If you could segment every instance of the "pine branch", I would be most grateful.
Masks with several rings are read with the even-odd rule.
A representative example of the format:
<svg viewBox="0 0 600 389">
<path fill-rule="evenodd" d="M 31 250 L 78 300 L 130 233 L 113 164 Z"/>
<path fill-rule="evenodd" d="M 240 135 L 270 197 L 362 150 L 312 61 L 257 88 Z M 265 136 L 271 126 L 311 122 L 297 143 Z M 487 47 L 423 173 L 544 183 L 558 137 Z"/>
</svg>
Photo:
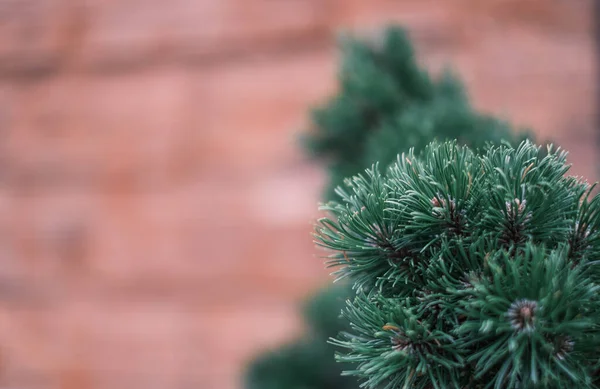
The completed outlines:
<svg viewBox="0 0 600 389">
<path fill-rule="evenodd" d="M 376 166 L 362 175 L 346 181 L 346 189 L 339 189 L 340 203 L 332 202 L 324 207 L 332 215 L 319 221 L 316 236 L 319 245 L 333 251 L 329 265 L 339 267 L 337 275 L 353 280 L 359 293 L 348 305 L 344 313 L 352 328 L 331 342 L 347 351 L 337 356 L 339 361 L 353 363 L 347 374 L 359 377 L 365 387 L 374 389 L 417 388 L 595 388 L 599 382 L 600 338 L 600 196 L 591 197 L 591 186 L 567 175 L 566 153 L 549 148 L 545 152 L 527 141 L 515 148 L 506 145 L 489 147 L 479 154 L 453 142 L 430 144 L 420 155 L 411 150 L 381 174 Z"/>
</svg>

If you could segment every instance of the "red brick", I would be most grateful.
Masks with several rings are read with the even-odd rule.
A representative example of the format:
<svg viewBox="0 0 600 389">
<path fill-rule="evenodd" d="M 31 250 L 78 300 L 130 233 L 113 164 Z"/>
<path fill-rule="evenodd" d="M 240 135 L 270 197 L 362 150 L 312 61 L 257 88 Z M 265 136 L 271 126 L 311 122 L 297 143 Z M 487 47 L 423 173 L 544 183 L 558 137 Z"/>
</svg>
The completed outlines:
<svg viewBox="0 0 600 389">
<path fill-rule="evenodd" d="M 505 25 L 515 26 L 519 25 L 553 34 L 567 34 L 576 33 L 587 35 L 593 27 L 593 0 L 583 0 L 579 2 L 555 2 L 551 4 L 543 0 L 524 1 L 514 0 L 493 0 L 485 2 L 472 2 L 468 0 L 455 2 L 457 18 L 459 14 L 466 19 L 470 19 L 470 15 L 460 11 L 462 7 L 468 6 L 473 15 L 477 15 L 481 18 L 491 18 Z"/>
<path fill-rule="evenodd" d="M 61 322 L 58 313 L 46 310 L 30 310 L 17 307 L 8 310 L 4 305 L 0 311 L 1 339 L 3 345 L 1 357 L 2 361 L 2 384 L 11 387 L 38 388 L 53 388 L 52 379 L 60 365 L 64 350 L 60 329 Z"/>
<path fill-rule="evenodd" d="M 27 297 L 39 295 L 44 289 L 47 295 L 61 296 L 68 287 L 93 287 L 100 293 L 99 286 L 118 287 L 131 291 L 137 289 L 152 291 L 146 285 L 152 285 L 155 290 L 194 290 L 189 287 L 199 281 L 208 290 L 242 280 L 249 287 L 260 287 L 264 281 L 295 294 L 307 281 L 325 274 L 321 260 L 313 257 L 315 252 L 310 235 L 310 215 L 315 215 L 319 187 L 297 174 L 298 184 L 303 186 L 303 194 L 277 204 L 269 199 L 288 190 L 284 182 L 274 181 L 269 193 L 256 192 L 256 188 L 233 187 L 229 192 L 215 184 L 208 192 L 200 185 L 161 193 L 109 195 L 103 195 L 86 192 L 60 193 L 53 195 L 19 197 L 12 200 L 11 212 L 6 215 L 12 226 L 6 239 L 8 255 L 2 274 L 21 285 L 20 293 Z M 249 192 L 245 200 L 235 193 Z M 34 288 L 26 288 L 27 280 L 33 282 Z M 288 207 L 295 208 L 291 214 Z"/>
<path fill-rule="evenodd" d="M 79 334 L 68 346 L 72 351 L 71 355 L 85 360 L 95 387 L 116 388 L 124 387 L 128 384 L 132 387 L 143 387 L 163 388 L 177 386 L 177 381 L 189 368 L 185 362 L 186 354 L 190 352 L 204 353 L 204 349 L 192 350 L 186 345 L 189 335 L 186 323 L 189 312 L 177 302 L 149 302 L 137 303 L 109 301 L 82 301 L 71 305 L 72 331 Z M 201 363 L 196 369 L 204 372 Z"/>
<path fill-rule="evenodd" d="M 129 65 L 143 61 L 194 56 L 213 56 L 225 52 L 247 51 L 250 45 L 271 44 L 312 34 L 324 28 L 323 2 L 312 0 L 291 0 L 280 2 L 257 0 L 193 1 L 187 0 L 163 1 L 132 0 L 124 1 L 113 0 L 104 2 L 87 1 L 87 13 L 89 17 L 89 25 L 82 54 L 84 63 L 96 67 Z"/>
<path fill-rule="evenodd" d="M 391 23 L 399 23 L 411 33 L 411 37 L 419 47 L 425 46 L 439 48 L 460 44 L 464 45 L 465 38 L 460 24 L 453 12 L 455 6 L 448 3 L 441 7 L 437 2 L 428 0 L 412 0 L 399 2 L 391 0 L 378 0 L 367 2 L 356 0 L 332 0 L 332 24 L 335 30 L 344 30 L 360 31 L 362 35 L 372 32 L 378 34 L 382 27 Z"/>
<path fill-rule="evenodd" d="M 3 333 L 12 335 L 3 339 L 3 348 L 10 354 L 3 365 L 6 379 L 10 386 L 24 387 L 30 381 L 41 381 L 44 385 L 39 387 L 68 389 L 144 387 L 155 388 L 175 387 L 185 376 L 194 375 L 201 378 L 208 372 L 204 369 L 205 349 L 196 341 L 190 343 L 192 327 L 187 323 L 191 313 L 176 302 L 121 303 L 116 301 L 90 300 L 80 295 L 59 302 L 52 310 L 36 310 L 24 312 L 11 312 Z"/>
<path fill-rule="evenodd" d="M 3 76 L 0 86 L 0 127 L 4 141 L 0 143 L 0 345 L 0 385 L 33 389 L 73 389 L 194 387 L 212 389 L 237 389 L 243 366 L 255 353 L 297 336 L 302 328 L 296 303 L 318 284 L 330 281 L 310 235 L 324 176 L 319 167 L 308 167 L 293 137 L 306 126 L 307 106 L 320 102 L 335 86 L 335 58 L 327 43 L 327 33 L 344 25 L 368 30 L 392 19 L 406 23 L 415 38 L 420 60 L 436 71 L 449 62 L 462 74 L 477 106 L 530 126 L 572 151 L 573 173 L 595 176 L 596 161 L 592 130 L 596 83 L 588 2 L 565 2 L 540 9 L 541 1 L 450 2 L 373 0 L 283 1 L 107 1 L 88 0 L 77 12 L 57 1 L 27 2 L 44 15 L 12 20 L 0 29 L 0 68 L 61 70 L 50 77 L 35 79 Z M 26 25 L 40 26 L 36 38 L 23 44 L 14 39 Z M 110 74 L 71 66 L 75 60 L 95 69 L 112 66 Z M 179 61 L 191 57 L 207 61 Z"/>
<path fill-rule="evenodd" d="M 308 108 L 321 102 L 334 88 L 335 76 L 333 52 L 328 51 L 319 51 L 288 57 L 242 62 L 200 73 L 194 79 L 195 101 L 202 101 L 203 105 L 196 116 L 199 129 L 205 146 L 200 150 L 205 160 L 204 165 L 212 167 L 224 163 L 248 173 L 269 169 L 297 160 L 300 152 L 297 142 L 299 134 L 307 128 Z"/>
<path fill-rule="evenodd" d="M 139 302 L 90 299 L 80 295 L 71 296 L 52 309 L 11 311 L 10 315 L 4 315 L 1 322 L 3 333 L 11 336 L 3 336 L 3 382 L 11 386 L 84 389 L 91 388 L 99 389 L 135 387 L 164 388 L 196 383 L 206 387 L 234 388 L 245 362 L 254 355 L 257 349 L 274 347 L 299 333 L 301 326 L 292 300 L 266 301 L 255 300 L 244 307 L 226 304 L 208 306 L 188 305 L 175 301 L 147 301 Z"/>
<path fill-rule="evenodd" d="M 589 137 L 595 131 L 591 125 L 594 119 L 596 89 L 590 81 L 595 79 L 595 61 L 591 35 L 588 39 L 566 36 L 561 39 L 554 39 L 539 32 L 525 31 L 515 28 L 482 30 L 479 44 L 471 50 L 471 58 L 460 63 L 458 69 L 463 71 L 468 88 L 477 106 L 481 109 L 505 116 L 517 123 L 531 127 L 543 137 L 558 140 L 567 135 L 571 138 Z"/>
<path fill-rule="evenodd" d="M 87 260 L 90 254 L 94 229 L 93 220 L 94 212 L 98 212 L 98 201 L 87 193 L 62 193 L 51 196 L 16 196 L 11 198 L 11 208 L 5 213 L 12 227 L 8 231 L 7 247 L 10 254 L 5 259 L 2 275 L 17 283 L 20 292 L 26 300 L 33 297 L 46 299 L 61 293 L 72 278 L 80 275 L 87 270 Z M 39 296 L 40 290 L 45 291 L 43 296 Z M 4 268 L 15 269 L 7 272 Z"/>
<path fill-rule="evenodd" d="M 524 26 L 540 30 L 546 33 L 574 33 L 587 34 L 593 26 L 591 11 L 593 4 L 592 0 L 586 0 L 579 2 L 555 2 L 551 4 L 543 0 L 520 1 L 516 0 L 494 0 L 483 2 L 475 2 L 471 0 L 456 0 L 440 6 L 437 0 L 408 0 L 400 2 L 392 0 L 377 0 L 366 2 L 359 0 L 331 0 L 331 12 L 332 24 L 338 27 L 376 27 L 389 22 L 399 22 L 415 32 L 428 32 L 451 39 L 463 35 L 466 31 L 475 32 L 481 23 L 497 23 L 504 26 Z M 478 39 L 474 36 L 470 38 Z"/>
<path fill-rule="evenodd" d="M 176 71 L 170 72 L 88 78 L 73 76 L 60 77 L 37 83 L 20 86 L 15 94 L 13 113 L 6 143 L 8 164 L 12 167 L 10 173 L 13 186 L 29 192 L 47 187 L 103 185 L 107 184 L 134 187 L 155 186 L 167 179 L 169 167 L 176 157 L 176 144 L 186 142 L 178 135 L 187 132 L 186 112 L 189 101 L 184 73 Z"/>
<path fill-rule="evenodd" d="M 295 302 L 289 300 L 284 302 L 267 304 L 256 301 L 253 305 L 241 306 L 227 306 L 215 307 L 204 312 L 208 324 L 203 330 L 203 348 L 211 355 L 211 359 L 208 363 L 210 373 L 208 375 L 210 388 L 228 388 L 232 389 L 241 387 L 241 377 L 246 364 L 259 352 L 273 348 L 300 335 L 302 327 Z"/>
<path fill-rule="evenodd" d="M 501 0 L 469 5 L 470 13 L 464 13 L 465 2 L 457 1 L 446 7 L 433 7 L 431 2 L 394 2 L 382 0 L 374 7 L 362 2 L 350 2 L 348 7 L 336 7 L 339 25 L 378 25 L 383 20 L 399 21 L 408 28 L 415 42 L 420 61 L 435 73 L 449 65 L 461 75 L 476 107 L 500 116 L 518 125 L 534 129 L 541 139 L 550 139 L 556 143 L 575 144 L 573 139 L 589 139 L 594 133 L 595 98 L 596 90 L 593 80 L 596 72 L 594 41 L 589 29 L 592 24 L 591 2 L 582 2 L 576 6 L 571 3 L 558 3 L 550 8 L 546 2 L 536 1 L 524 2 Z M 575 170 L 588 172 L 595 176 L 594 171 L 584 167 L 588 163 L 574 158 Z"/>
<path fill-rule="evenodd" d="M 43 73 L 54 70 L 59 66 L 69 47 L 70 14 L 67 2 L 63 0 L 8 0 L 0 3 L 0 72 L 33 74 Z"/>
</svg>

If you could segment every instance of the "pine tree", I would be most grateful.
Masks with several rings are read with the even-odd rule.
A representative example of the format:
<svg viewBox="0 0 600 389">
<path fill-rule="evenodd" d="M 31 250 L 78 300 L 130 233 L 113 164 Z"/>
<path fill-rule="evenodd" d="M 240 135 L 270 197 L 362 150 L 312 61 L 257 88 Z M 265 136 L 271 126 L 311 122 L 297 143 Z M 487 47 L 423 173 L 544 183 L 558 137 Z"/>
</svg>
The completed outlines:
<svg viewBox="0 0 600 389">
<path fill-rule="evenodd" d="M 341 61 L 338 93 L 321 107 L 312 112 L 312 128 L 304 139 L 307 152 L 328 165 L 329 179 L 325 198 L 331 199 L 335 197 L 334 189 L 342 183 L 344 178 L 363 171 L 377 160 L 382 166 L 392 163 L 399 152 L 406 151 L 411 147 L 421 148 L 434 139 L 457 139 L 462 143 L 481 147 L 487 142 L 497 143 L 504 140 L 517 144 L 519 140 L 529 135 L 526 131 L 516 136 L 505 122 L 480 114 L 472 109 L 458 79 L 447 72 L 437 80 L 421 69 L 415 59 L 411 43 L 404 30 L 396 25 L 386 28 L 381 39 L 369 40 L 348 37 L 341 42 Z M 344 330 L 345 319 L 339 317 L 346 300 L 352 294 L 348 286 L 342 284 L 322 291 L 308 303 L 307 315 L 308 329 L 306 335 L 294 342 L 258 356 L 248 367 L 244 378 L 246 389 L 358 389 L 355 377 L 340 377 L 343 366 L 334 362 L 334 347 L 325 346 L 327 339 Z"/>
<path fill-rule="evenodd" d="M 349 285 L 343 284 L 333 288 L 327 288 L 319 292 L 305 303 L 303 311 L 307 327 L 306 335 L 294 342 L 286 344 L 279 348 L 265 353 L 252 361 L 247 370 L 245 378 L 245 388 L 250 389 L 342 389 L 359 388 L 355 377 L 342 377 L 341 372 L 341 367 L 334 359 L 335 347 L 327 343 L 331 337 L 335 336 L 341 331 L 349 329 L 347 321 L 339 315 L 347 298 L 351 293 Z"/>
<path fill-rule="evenodd" d="M 308 132 L 304 140 L 305 147 L 309 154 L 327 164 L 330 180 L 326 193 L 328 199 L 334 198 L 334 189 L 342 183 L 344 178 L 357 174 L 377 162 L 383 167 L 393 162 L 399 152 L 406 151 L 411 147 L 420 150 L 433 139 L 446 140 L 456 139 L 461 143 L 480 148 L 487 142 L 497 143 L 503 140 L 516 144 L 527 138 L 531 139 L 531 133 L 523 131 L 517 136 L 506 122 L 478 113 L 470 105 L 462 85 L 448 70 L 438 79 L 433 78 L 419 66 L 415 58 L 413 48 L 406 32 L 401 27 L 391 26 L 384 30 L 383 38 L 369 41 L 350 37 L 341 40 L 342 57 L 339 75 L 339 92 L 326 103 L 312 112 L 312 130 Z"/>
<path fill-rule="evenodd" d="M 331 215 L 317 224 L 317 243 L 333 251 L 328 264 L 338 267 L 337 277 L 352 279 L 356 295 L 343 312 L 351 327 L 332 342 L 346 351 L 338 355 L 339 361 L 349 363 L 346 374 L 359 377 L 367 388 L 499 388 L 596 388 L 600 382 L 600 197 L 589 195 L 593 187 L 581 180 L 567 175 L 566 153 L 549 148 L 544 154 L 533 144 L 525 141 L 516 148 L 506 145 L 489 147 L 480 154 L 454 142 L 432 143 L 421 153 L 402 154 L 383 174 L 377 166 L 346 181 L 346 186 L 337 190 L 339 201 L 322 206 Z"/>
</svg>

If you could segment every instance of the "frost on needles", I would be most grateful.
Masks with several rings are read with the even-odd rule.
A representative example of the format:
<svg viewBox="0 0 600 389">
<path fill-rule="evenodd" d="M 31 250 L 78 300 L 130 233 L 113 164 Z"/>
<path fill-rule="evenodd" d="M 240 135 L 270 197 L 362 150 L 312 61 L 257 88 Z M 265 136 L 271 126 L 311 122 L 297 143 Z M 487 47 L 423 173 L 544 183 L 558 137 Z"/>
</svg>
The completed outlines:
<svg viewBox="0 0 600 389">
<path fill-rule="evenodd" d="M 382 174 L 376 167 L 346 181 L 346 189 L 338 188 L 339 201 L 322 206 L 330 216 L 320 220 L 316 228 L 317 243 L 330 250 L 329 265 L 337 267 L 336 276 L 352 280 L 356 294 L 343 313 L 352 328 L 331 341 L 343 350 L 337 357 L 339 361 L 348 363 L 346 374 L 360 377 L 365 388 L 497 388 L 596 388 L 600 383 L 600 304 L 598 259 L 600 255 L 599 223 L 600 197 L 591 196 L 592 186 L 567 174 L 566 153 L 550 148 L 543 150 L 527 141 L 514 148 L 507 145 L 488 148 L 479 154 L 466 147 L 449 142 L 429 144 L 419 156 L 412 152 L 403 155 Z"/>
</svg>

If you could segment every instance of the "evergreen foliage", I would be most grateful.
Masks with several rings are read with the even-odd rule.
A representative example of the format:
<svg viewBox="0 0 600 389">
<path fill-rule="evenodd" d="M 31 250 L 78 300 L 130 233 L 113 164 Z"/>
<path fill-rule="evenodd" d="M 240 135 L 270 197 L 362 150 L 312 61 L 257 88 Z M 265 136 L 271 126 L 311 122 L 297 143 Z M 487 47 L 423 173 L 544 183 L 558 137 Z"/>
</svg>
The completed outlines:
<svg viewBox="0 0 600 389">
<path fill-rule="evenodd" d="M 366 388 L 498 388 L 596 388 L 600 382 L 600 268 L 600 197 L 591 195 L 592 186 L 567 174 L 566 153 L 550 148 L 545 152 L 527 141 L 514 148 L 508 145 L 488 147 L 479 154 L 454 142 L 434 142 L 419 153 L 402 154 L 383 174 L 377 166 L 346 181 L 346 186 L 337 190 L 339 201 L 322 206 L 331 216 L 318 221 L 316 237 L 318 244 L 333 251 L 328 263 L 338 268 L 335 275 L 352 280 L 356 294 L 343 311 L 352 328 L 331 341 L 346 351 L 338 355 L 338 361 L 348 362 L 346 374 L 359 377 Z"/>
<path fill-rule="evenodd" d="M 312 130 L 305 137 L 305 145 L 308 152 L 328 165 L 330 181 L 326 194 L 327 199 L 333 198 L 335 188 L 343 183 L 344 178 L 357 174 L 377 162 L 383 167 L 393 162 L 399 152 L 406 151 L 411 147 L 420 150 L 433 140 L 457 140 L 461 143 L 480 148 L 487 142 L 497 143 L 503 140 L 516 144 L 532 134 L 524 133 L 515 137 L 507 123 L 476 112 L 471 107 L 459 80 L 446 71 L 438 80 L 433 78 L 419 66 L 415 59 L 413 48 L 406 32 L 401 27 L 389 26 L 380 40 L 366 41 L 350 37 L 341 41 L 342 56 L 339 74 L 339 92 L 326 103 L 312 112 Z"/>
<path fill-rule="evenodd" d="M 335 195 L 333 189 L 342 183 L 344 178 L 359 173 L 377 161 L 383 166 L 393 163 L 399 153 L 414 147 L 419 151 L 434 139 L 456 139 L 463 144 L 482 146 L 487 142 L 498 142 L 505 140 L 516 144 L 528 134 L 514 135 L 507 124 L 494 118 L 476 113 L 471 107 L 460 82 L 447 72 L 436 81 L 416 63 L 411 42 L 402 27 L 392 26 L 385 29 L 381 39 L 369 41 L 349 37 L 341 42 L 341 65 L 339 71 L 339 93 L 312 113 L 312 130 L 305 138 L 306 149 L 313 156 L 327 164 L 329 176 L 326 198 L 331 200 Z M 308 328 L 306 335 L 295 342 L 261 355 L 249 365 L 245 377 L 245 389 L 358 389 L 356 377 L 340 377 L 344 365 L 334 362 L 334 347 L 326 344 L 327 340 L 345 329 L 346 319 L 341 319 L 340 314 L 347 298 L 354 293 L 343 284 L 326 289 L 314 296 L 304 310 Z"/>
<path fill-rule="evenodd" d="M 295 342 L 287 344 L 277 349 L 262 354 L 249 365 L 245 377 L 245 388 L 250 389 L 329 389 L 358 388 L 355 377 L 345 377 L 341 375 L 341 368 L 334 358 L 335 347 L 327 343 L 328 339 L 349 328 L 347 321 L 339 315 L 351 291 L 348 285 L 342 284 L 332 288 L 328 288 L 318 292 L 305 303 L 303 311 L 307 327 L 306 335 Z"/>
</svg>

